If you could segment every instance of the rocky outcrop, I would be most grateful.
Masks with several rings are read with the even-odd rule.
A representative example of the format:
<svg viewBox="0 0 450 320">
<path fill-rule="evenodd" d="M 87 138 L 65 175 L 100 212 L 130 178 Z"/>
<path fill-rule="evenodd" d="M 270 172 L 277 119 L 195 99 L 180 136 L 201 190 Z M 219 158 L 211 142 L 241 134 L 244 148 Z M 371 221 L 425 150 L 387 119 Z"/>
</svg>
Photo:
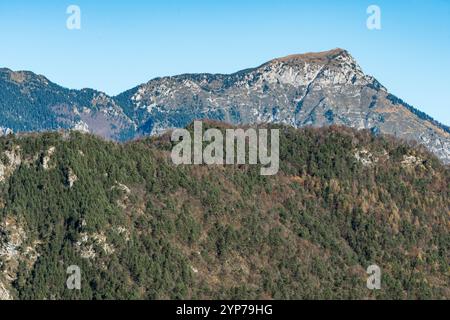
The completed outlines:
<svg viewBox="0 0 450 320">
<path fill-rule="evenodd" d="M 423 159 L 417 156 L 413 155 L 404 155 L 403 157 L 403 161 L 401 162 L 403 167 L 408 167 L 413 168 L 418 166 L 422 166 L 424 161 Z"/>
<path fill-rule="evenodd" d="M 114 247 L 108 243 L 107 238 L 104 233 L 94 233 L 90 234 L 84 232 L 80 234 L 80 240 L 76 242 L 75 246 L 80 255 L 84 259 L 95 259 L 99 255 L 100 251 L 107 255 L 112 255 L 115 251 Z"/>
<path fill-rule="evenodd" d="M 75 174 L 71 168 L 69 168 L 66 173 L 66 183 L 69 188 L 71 188 L 73 187 L 75 182 L 79 179 L 78 178 Z"/>
<path fill-rule="evenodd" d="M 11 295 L 9 291 L 6 288 L 4 284 L 0 281 L 0 301 L 5 300 L 13 300 Z"/>
<path fill-rule="evenodd" d="M 3 153 L 3 156 L 1 160 L 0 158 L 0 183 L 5 181 L 16 169 L 18 167 L 19 167 L 22 162 L 21 154 L 20 151 L 20 147 L 16 146 L 11 150 L 8 150 Z"/>
<path fill-rule="evenodd" d="M 44 170 L 48 170 L 51 168 L 50 163 L 52 157 L 56 150 L 57 149 L 53 146 L 51 146 L 45 153 L 42 157 L 42 166 Z"/>
<path fill-rule="evenodd" d="M 17 274 L 20 262 L 24 262 L 28 269 L 32 269 L 39 256 L 38 247 L 41 244 L 40 241 L 29 241 L 23 225 L 18 222 L 14 217 L 7 217 L 2 221 L 0 223 L 0 265 L 2 272 L 0 276 L 0 300 L 9 300 L 13 298 L 8 288 L 17 277 Z"/>
<path fill-rule="evenodd" d="M 13 130 L 9 129 L 11 128 L 0 127 L 0 136 L 5 136 L 13 133 Z"/>
<path fill-rule="evenodd" d="M 357 150 L 355 153 L 355 159 L 365 166 L 370 166 L 378 162 L 378 158 L 374 156 L 371 152 L 365 149 L 361 149 L 363 150 Z"/>
</svg>

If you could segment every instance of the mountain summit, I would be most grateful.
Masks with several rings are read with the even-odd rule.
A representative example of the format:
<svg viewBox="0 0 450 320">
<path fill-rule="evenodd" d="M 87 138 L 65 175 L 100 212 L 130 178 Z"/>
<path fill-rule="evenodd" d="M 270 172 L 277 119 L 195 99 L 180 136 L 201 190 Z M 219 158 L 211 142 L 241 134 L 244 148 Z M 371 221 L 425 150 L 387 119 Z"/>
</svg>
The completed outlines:
<svg viewBox="0 0 450 320">
<path fill-rule="evenodd" d="M 328 51 L 318 52 L 312 52 L 300 54 L 295 54 L 275 59 L 271 61 L 291 62 L 300 61 L 305 61 L 317 63 L 327 63 L 335 61 L 335 58 L 339 56 L 346 56 L 353 60 L 348 51 L 340 48 L 336 48 Z"/>
<path fill-rule="evenodd" d="M 228 122 L 232 124 L 281 123 L 295 127 L 312 126 L 343 125 L 358 129 L 368 129 L 375 133 L 390 134 L 409 141 L 416 141 L 424 145 L 445 163 L 450 163 L 450 129 L 391 94 L 374 78 L 364 73 L 356 61 L 346 50 L 336 49 L 325 52 L 298 54 L 272 60 L 258 67 L 237 72 L 233 74 L 188 74 L 154 79 L 114 97 L 109 97 L 96 91 L 68 90 L 48 82 L 37 86 L 32 83 L 16 81 L 22 77 L 4 75 L 4 69 L 0 70 L 0 109 L 20 110 L 26 114 L 45 109 L 39 130 L 55 129 L 55 118 L 62 127 L 77 126 L 108 138 L 123 140 L 138 136 L 156 134 L 171 128 L 183 127 L 196 119 L 208 119 Z M 26 125 L 29 120 L 22 118 L 16 113 L 9 112 L 7 118 L 2 112 L 0 127 L 18 129 L 10 124 L 20 122 L 19 130 L 36 130 L 35 126 Z M 95 115 L 104 114 L 100 120 L 92 119 L 92 109 Z M 103 102 L 99 108 L 95 108 L 99 95 Z"/>
</svg>

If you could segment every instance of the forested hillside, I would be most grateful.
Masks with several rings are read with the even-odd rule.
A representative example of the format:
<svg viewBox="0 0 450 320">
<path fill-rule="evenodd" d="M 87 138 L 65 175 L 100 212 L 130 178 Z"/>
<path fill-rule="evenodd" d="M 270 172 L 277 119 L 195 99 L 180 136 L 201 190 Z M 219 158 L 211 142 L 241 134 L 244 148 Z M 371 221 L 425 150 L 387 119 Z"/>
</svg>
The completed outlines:
<svg viewBox="0 0 450 320">
<path fill-rule="evenodd" d="M 258 166 L 173 166 L 170 157 L 171 143 L 168 135 L 122 144 L 105 141 L 90 135 L 78 133 L 49 133 L 1 137 L 0 142 L 0 289 L 4 298 L 25 299 L 195 299 L 199 298 L 288 299 L 381 299 L 450 298 L 449 280 L 450 212 L 450 169 L 421 147 L 409 146 L 392 138 L 339 127 L 294 129 L 280 126 L 280 171 L 277 176 L 261 177 Z M 382 290 L 371 291 L 366 288 L 366 267 L 378 264 L 382 271 Z M 78 264 L 82 273 L 81 290 L 68 290 L 66 268 Z"/>
</svg>

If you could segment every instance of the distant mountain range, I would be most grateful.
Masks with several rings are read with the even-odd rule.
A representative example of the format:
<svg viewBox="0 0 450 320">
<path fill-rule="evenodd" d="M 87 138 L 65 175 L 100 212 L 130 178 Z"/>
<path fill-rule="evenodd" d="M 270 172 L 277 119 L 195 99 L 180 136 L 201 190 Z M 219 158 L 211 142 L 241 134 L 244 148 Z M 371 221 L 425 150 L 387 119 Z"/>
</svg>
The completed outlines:
<svg viewBox="0 0 450 320">
<path fill-rule="evenodd" d="M 218 74 L 187 74 L 171 77 L 157 78 L 113 97 L 92 89 L 70 90 L 53 83 L 44 77 L 30 72 L 0 69 L 0 133 L 72 129 L 89 132 L 111 140 L 124 141 L 138 137 L 160 133 L 168 129 L 186 126 L 195 119 L 217 120 L 237 125 L 257 123 L 281 123 L 295 127 L 312 126 L 343 125 L 358 129 L 370 129 L 374 134 L 385 133 L 409 141 L 416 141 L 424 145 L 446 164 L 450 163 L 450 129 L 393 95 L 374 78 L 365 74 L 347 51 L 339 49 L 325 52 L 301 54 L 272 60 L 258 67 L 228 75 Z"/>
<path fill-rule="evenodd" d="M 169 155 L 173 146 L 168 133 L 123 144 L 112 143 L 91 135 L 74 132 L 0 137 L 0 299 L 44 300 L 213 299 L 239 300 L 268 299 L 418 299 L 450 299 L 448 271 L 450 252 L 450 169 L 424 149 L 406 145 L 393 138 L 342 127 L 306 128 L 296 129 L 281 125 L 268 125 L 280 130 L 280 172 L 273 176 L 260 176 L 260 165 L 194 166 L 176 166 Z M 382 269 L 382 290 L 368 290 L 366 269 L 374 263 Z M 81 272 L 81 290 L 67 290 L 68 266 L 78 266 Z M 224 130 L 231 128 L 216 121 L 205 124 Z"/>
</svg>

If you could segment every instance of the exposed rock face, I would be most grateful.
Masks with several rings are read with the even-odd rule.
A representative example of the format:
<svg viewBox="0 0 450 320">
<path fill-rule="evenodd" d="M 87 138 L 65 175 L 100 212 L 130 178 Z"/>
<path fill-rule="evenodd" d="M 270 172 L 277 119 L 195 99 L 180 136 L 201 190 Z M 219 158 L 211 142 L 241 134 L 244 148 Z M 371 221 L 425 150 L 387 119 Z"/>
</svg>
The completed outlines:
<svg viewBox="0 0 450 320">
<path fill-rule="evenodd" d="M 27 236 L 23 226 L 14 217 L 7 217 L 2 221 L 0 223 L 0 265 L 2 272 L 0 275 L 0 300 L 11 300 L 13 297 L 8 289 L 8 285 L 11 285 L 12 282 L 17 279 L 17 274 L 20 262 L 25 262 L 28 269 L 31 269 L 34 265 L 39 256 L 37 249 L 41 242 L 37 241 L 33 241 L 30 245 L 25 245 L 27 238 Z"/>
<path fill-rule="evenodd" d="M 122 226 L 118 226 L 120 227 L 116 227 L 115 230 L 119 235 L 123 236 L 124 240 L 128 242 L 129 241 L 131 236 L 129 231 L 126 227 Z"/>
<path fill-rule="evenodd" d="M 355 159 L 360 162 L 365 166 L 369 166 L 377 162 L 378 162 L 378 158 L 375 157 L 370 151 L 363 149 L 364 150 L 360 150 L 356 151 L 355 155 Z"/>
<path fill-rule="evenodd" d="M 360 129 L 369 129 L 376 133 L 392 134 L 403 139 L 417 141 L 423 144 L 445 162 L 450 164 L 450 138 L 449 129 L 418 112 L 391 94 L 374 78 L 365 74 L 347 51 L 338 49 L 326 52 L 290 56 L 271 61 L 257 68 L 246 70 L 230 75 L 214 75 L 210 74 L 186 75 L 156 79 L 118 96 L 117 99 L 131 118 L 135 118 L 142 133 L 149 134 L 158 133 L 168 128 L 185 126 L 194 119 L 205 118 L 225 121 L 234 124 L 247 124 L 265 122 L 283 123 L 298 127 L 307 125 L 320 126 L 335 124 Z"/>
<path fill-rule="evenodd" d="M 13 133 L 13 132 L 10 128 L 0 127 L 0 136 L 5 136 Z"/>
<path fill-rule="evenodd" d="M 120 190 L 126 194 L 130 194 L 131 192 L 130 188 L 127 186 L 118 182 L 116 182 L 116 185 L 112 187 L 112 189 L 116 189 Z"/>
<path fill-rule="evenodd" d="M 123 209 L 124 209 L 128 206 L 127 205 L 129 198 L 130 193 L 131 195 L 131 191 L 129 187 L 116 181 L 116 184 L 110 189 L 115 190 L 113 189 L 120 190 L 122 193 L 122 197 L 119 198 L 116 203 L 117 203 L 117 205 Z"/>
<path fill-rule="evenodd" d="M 107 242 L 106 236 L 102 233 L 96 233 L 92 234 L 84 233 L 80 233 L 80 240 L 76 242 L 76 247 L 80 254 L 83 259 L 92 259 L 96 258 L 99 254 L 101 249 L 104 254 L 109 255 L 114 254 L 115 250 L 113 246 Z"/>
<path fill-rule="evenodd" d="M 9 292 L 5 287 L 3 283 L 0 280 L 0 301 L 3 300 L 12 300 L 12 298 Z"/>
<path fill-rule="evenodd" d="M 51 157 L 52 157 L 56 150 L 56 148 L 52 146 L 46 151 L 42 158 L 42 166 L 44 170 L 48 170 L 50 169 L 50 165 Z"/>
<path fill-rule="evenodd" d="M 71 188 L 75 185 L 74 184 L 78 179 L 78 178 L 73 171 L 73 170 L 69 168 L 66 174 L 66 178 L 68 187 Z"/>
<path fill-rule="evenodd" d="M 415 167 L 419 166 L 423 164 L 424 160 L 419 157 L 412 155 L 405 155 L 403 158 L 402 165 L 405 167 Z"/>
<path fill-rule="evenodd" d="M 2 182 L 6 180 L 22 162 L 21 156 L 20 153 L 20 148 L 15 146 L 12 150 L 8 151 L 8 150 L 3 153 L 3 159 L 0 159 L 0 182 Z"/>
<path fill-rule="evenodd" d="M 171 128 L 184 127 L 196 119 L 218 120 L 241 125 L 267 122 L 288 124 L 297 127 L 308 126 L 343 125 L 359 129 L 370 129 L 376 134 L 381 133 L 390 134 L 406 140 L 416 141 L 424 145 L 445 163 L 450 163 L 450 129 L 410 106 L 393 95 L 374 78 L 365 74 L 350 54 L 341 48 L 325 52 L 295 55 L 273 60 L 258 67 L 228 75 L 218 74 L 189 74 L 154 79 L 112 98 L 103 93 L 91 89 L 69 90 L 52 83 L 44 77 L 28 72 L 14 72 L 8 69 L 0 69 L 0 127 L 10 128 L 16 132 L 67 129 L 93 133 L 106 138 L 123 141 L 144 135 L 157 134 Z"/>
</svg>

